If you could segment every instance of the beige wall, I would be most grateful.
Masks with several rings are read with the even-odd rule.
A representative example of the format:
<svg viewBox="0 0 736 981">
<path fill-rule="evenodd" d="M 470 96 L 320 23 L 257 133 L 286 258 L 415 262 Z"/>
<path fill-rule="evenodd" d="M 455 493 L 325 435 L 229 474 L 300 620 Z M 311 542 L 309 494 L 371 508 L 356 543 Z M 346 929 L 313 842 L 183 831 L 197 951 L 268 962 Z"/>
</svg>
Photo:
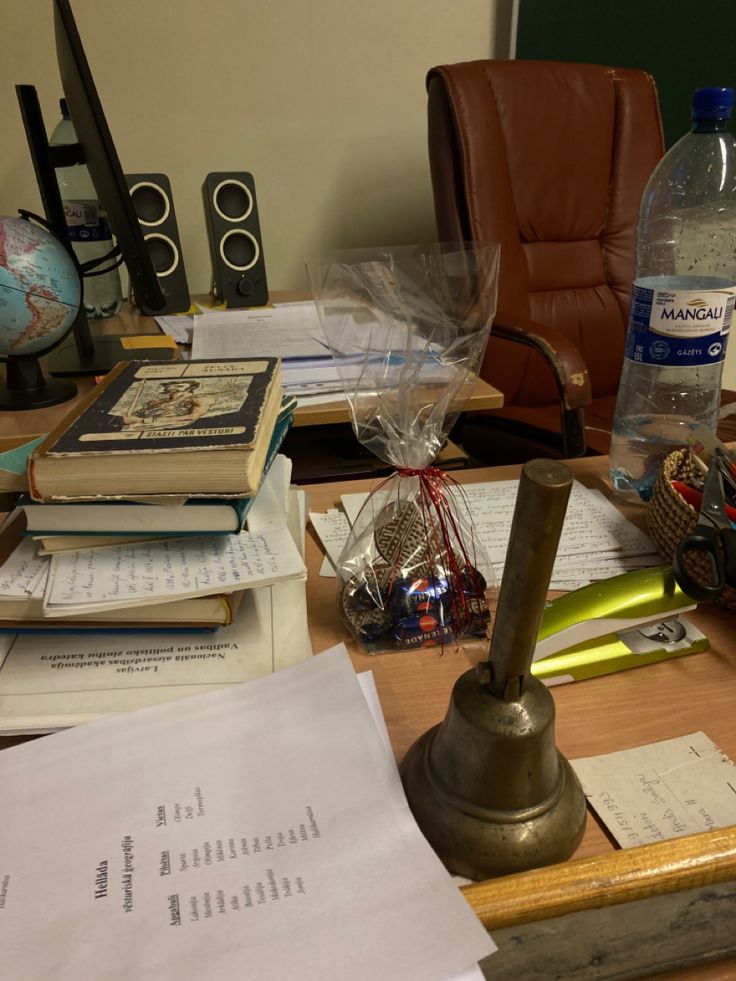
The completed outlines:
<svg viewBox="0 0 736 981">
<path fill-rule="evenodd" d="M 191 292 L 206 292 L 211 278 L 200 187 L 207 171 L 250 170 L 255 176 L 269 283 L 273 290 L 306 286 L 303 259 L 323 249 L 428 241 L 435 237 L 427 160 L 424 75 L 433 64 L 494 56 L 507 57 L 514 0 L 118 0 L 70 0 L 125 172 L 162 171 L 171 179 Z M 0 116 L 3 138 L 0 156 L 0 215 L 16 215 L 18 207 L 41 210 L 14 89 L 16 83 L 36 85 L 49 131 L 57 122 L 60 88 L 53 39 L 51 0 L 2 0 L 3 43 L 0 64 Z M 731 344 L 723 383 L 736 389 L 736 343 Z"/>
<path fill-rule="evenodd" d="M 507 40 L 508 2 L 489 0 L 124 0 L 71 0 L 75 16 L 125 172 L 161 171 L 171 179 L 191 291 L 207 291 L 210 275 L 201 192 L 202 179 L 209 170 L 250 170 L 255 178 L 270 287 L 280 289 L 305 285 L 304 257 L 322 249 L 425 241 L 435 238 L 426 152 L 424 75 L 435 64 L 508 53 L 493 41 L 501 33 Z M 37 86 L 48 130 L 57 122 L 60 90 L 53 40 L 51 0 L 3 0 L 3 56 L 0 65 L 0 115 L 4 140 L 0 161 L 0 214 L 15 214 L 18 208 L 41 209 L 14 92 L 16 82 Z"/>
</svg>

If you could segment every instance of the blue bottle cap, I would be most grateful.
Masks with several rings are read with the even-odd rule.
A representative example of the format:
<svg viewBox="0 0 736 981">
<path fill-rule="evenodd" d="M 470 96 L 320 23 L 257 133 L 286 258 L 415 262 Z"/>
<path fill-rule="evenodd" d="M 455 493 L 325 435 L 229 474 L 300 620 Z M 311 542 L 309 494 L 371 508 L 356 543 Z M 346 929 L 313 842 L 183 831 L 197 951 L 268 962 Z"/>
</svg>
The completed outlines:
<svg viewBox="0 0 736 981">
<path fill-rule="evenodd" d="M 730 118 L 734 105 L 734 88 L 707 87 L 697 89 L 693 94 L 691 118 L 695 120 L 722 120 Z"/>
</svg>

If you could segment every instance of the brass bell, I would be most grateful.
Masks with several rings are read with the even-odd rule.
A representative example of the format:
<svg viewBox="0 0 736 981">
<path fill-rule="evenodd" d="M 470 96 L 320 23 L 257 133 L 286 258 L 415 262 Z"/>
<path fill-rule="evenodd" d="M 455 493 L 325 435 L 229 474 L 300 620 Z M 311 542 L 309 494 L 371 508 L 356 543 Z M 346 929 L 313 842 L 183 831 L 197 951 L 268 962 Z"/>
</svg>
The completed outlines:
<svg viewBox="0 0 736 981">
<path fill-rule="evenodd" d="M 488 660 L 457 679 L 444 723 L 429 730 L 409 749 L 400 769 L 408 801 L 422 832 L 450 871 L 474 880 L 503 875 L 561 861 L 571 856 L 582 838 L 586 817 L 585 797 L 571 765 L 556 749 L 554 733 L 555 704 L 546 687 L 531 675 L 531 663 L 572 482 L 572 474 L 565 465 L 548 459 L 528 462 L 522 470 Z"/>
</svg>

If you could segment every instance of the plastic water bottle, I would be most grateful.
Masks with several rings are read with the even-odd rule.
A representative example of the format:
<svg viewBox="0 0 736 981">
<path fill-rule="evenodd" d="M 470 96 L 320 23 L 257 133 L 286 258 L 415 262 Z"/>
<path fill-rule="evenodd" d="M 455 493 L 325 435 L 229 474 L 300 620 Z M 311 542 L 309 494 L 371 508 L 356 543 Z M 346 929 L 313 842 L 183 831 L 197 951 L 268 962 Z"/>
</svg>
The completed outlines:
<svg viewBox="0 0 736 981">
<path fill-rule="evenodd" d="M 734 105 L 734 89 L 706 88 L 695 91 L 692 104 L 692 129 L 667 152 L 650 177 L 643 194 L 637 232 L 636 269 L 623 370 L 618 393 L 610 454 L 612 487 L 626 496 L 649 500 L 661 461 L 673 448 L 682 447 L 699 424 L 715 431 L 720 399 L 720 384 L 727 339 L 736 296 L 736 138 L 725 130 Z"/>
<path fill-rule="evenodd" d="M 97 195 L 86 165 L 80 162 L 72 166 L 56 168 L 56 173 L 65 213 L 67 228 L 72 247 L 81 264 L 104 255 L 115 246 L 106 216 L 97 199 Z M 101 275 L 85 276 L 83 282 L 83 304 L 88 318 L 100 318 L 113 315 L 120 309 L 122 302 L 121 282 L 118 269 L 114 268 Z M 65 99 L 60 99 L 62 118 L 51 134 L 49 142 L 52 146 L 74 144 L 78 142 L 68 111 Z"/>
</svg>

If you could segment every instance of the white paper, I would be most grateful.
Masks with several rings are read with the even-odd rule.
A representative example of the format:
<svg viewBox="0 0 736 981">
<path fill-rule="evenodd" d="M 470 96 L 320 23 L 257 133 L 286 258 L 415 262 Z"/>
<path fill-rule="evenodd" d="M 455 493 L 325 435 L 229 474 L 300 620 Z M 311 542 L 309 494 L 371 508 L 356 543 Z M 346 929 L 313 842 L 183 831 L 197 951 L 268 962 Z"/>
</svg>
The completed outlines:
<svg viewBox="0 0 736 981">
<path fill-rule="evenodd" d="M 34 588 L 44 577 L 46 570 L 46 561 L 37 555 L 35 542 L 29 538 L 23 538 L 7 559 L 0 567 L 0 603 L 3 598 L 12 599 L 23 598 L 33 594 Z"/>
<path fill-rule="evenodd" d="M 14 634 L 8 634 L 0 633 L 0 667 L 1 669 L 7 655 L 11 649 L 16 638 Z"/>
<path fill-rule="evenodd" d="M 570 761 L 581 782 L 588 801 L 622 847 L 631 847 L 736 824 L 736 766 L 702 731 L 624 751 Z"/>
<path fill-rule="evenodd" d="M 311 361 L 294 361 L 282 365 L 282 381 L 285 391 L 290 392 L 294 389 L 306 389 L 310 386 L 323 386 L 327 383 L 334 385 L 341 386 L 340 377 L 337 367 L 331 359 L 319 362 Z"/>
<path fill-rule="evenodd" d="M 390 758 L 393 758 L 393 751 L 379 699 L 374 677 L 370 670 L 357 675 L 358 682 L 378 732 Z M 473 965 L 455 976 L 453 981 L 484 981 L 485 976 L 478 965 Z M 458 887 L 468 884 L 473 880 L 458 876 L 452 876 L 453 883 Z"/>
<path fill-rule="evenodd" d="M 336 391 L 330 390 L 319 390 L 311 392 L 303 392 L 295 393 L 291 390 L 291 394 L 296 394 L 297 402 L 298 406 L 309 407 L 320 404 L 341 402 L 345 402 L 346 398 L 343 390 Z"/>
<path fill-rule="evenodd" d="M 418 830 L 406 804 L 397 771 L 376 729 L 343 645 L 295 667 L 240 686 L 104 720 L 3 751 L 0 760 L 3 807 L 0 813 L 0 881 L 2 885 L 3 973 L 27 981 L 128 981 L 132 978 L 176 978 L 180 981 L 250 977 L 364 981 L 449 978 L 494 950 L 491 940 Z"/>
<path fill-rule="evenodd" d="M 305 491 L 293 485 L 289 490 L 289 505 L 287 513 L 287 525 L 303 559 L 306 554 L 306 536 L 307 496 Z"/>
<path fill-rule="evenodd" d="M 379 698 L 374 676 L 371 670 L 357 674 L 357 679 L 360 685 L 362 693 L 368 707 L 381 740 L 387 752 L 393 756 L 393 752 L 388 731 Z"/>
<path fill-rule="evenodd" d="M 342 550 L 347 540 L 350 528 L 346 515 L 341 509 L 333 508 L 324 513 L 310 512 L 309 519 L 320 540 L 328 558 L 333 567 L 333 574 Z"/>
<path fill-rule="evenodd" d="M 256 349 L 260 355 L 278 356 L 283 359 L 321 357 L 331 358 L 314 302 L 308 301 L 254 309 L 234 310 L 205 310 L 195 318 L 192 345 L 192 358 L 221 358 L 250 356 Z"/>
<path fill-rule="evenodd" d="M 575 481 L 572 488 L 551 581 L 550 588 L 568 588 L 572 585 L 583 585 L 595 578 L 604 578 L 632 568 L 662 563 L 652 540 L 630 522 L 609 502 Z M 500 581 L 509 540 L 519 481 L 505 481 L 465 484 L 455 492 L 460 502 L 464 499 L 470 512 L 476 536 L 486 550 Z M 365 492 L 342 495 L 342 503 L 351 526 L 369 495 Z M 599 565 L 604 558 L 612 564 Z"/>
<path fill-rule="evenodd" d="M 192 340 L 192 358 L 197 359 L 220 359 L 250 357 L 256 350 L 259 356 L 272 356 L 284 359 L 300 359 L 323 358 L 328 351 L 326 344 L 315 338 L 299 324 L 281 324 L 268 322 L 262 324 L 216 319 L 214 314 L 206 318 L 196 317 Z"/>
<path fill-rule="evenodd" d="M 51 557 L 48 581 L 44 601 L 44 616 L 69 616 L 74 612 L 115 609 L 131 605 L 147 605 L 197 595 L 212 595 L 293 578 L 305 578 L 306 569 L 288 530 L 282 526 L 261 534 L 242 533 L 238 535 L 198 537 L 181 537 L 88 551 L 56 554 Z"/>
<path fill-rule="evenodd" d="M 559 557 L 569 555 L 579 557 L 581 553 L 620 552 L 631 554 L 651 553 L 655 550 L 651 539 L 633 525 L 611 505 L 605 506 L 583 486 L 575 480 L 572 487 L 558 552 Z M 503 563 L 508 543 L 518 487 L 517 480 L 462 485 L 457 497 L 467 500 L 475 528 L 480 540 L 489 552 L 493 563 Z M 352 525 L 368 494 L 348 494 L 341 498 Z"/>
<path fill-rule="evenodd" d="M 0 649 L 0 731 L 6 734 L 50 731 L 85 722 L 106 714 L 150 705 L 254 678 L 295 664 L 312 654 L 308 628 L 305 581 L 301 579 L 245 590 L 233 624 L 212 634 L 186 632 L 97 634 L 65 637 L 62 649 L 57 637 L 19 635 L 5 664 L 2 660 L 15 638 L 7 636 L 7 650 Z M 289 486 L 292 462 L 279 454 L 259 491 L 260 510 L 256 511 L 253 531 L 260 533 L 287 524 L 300 555 L 304 557 L 305 492 Z"/>
<path fill-rule="evenodd" d="M 323 577 L 335 579 L 337 578 L 336 568 L 329 556 L 330 555 L 325 554 L 319 572 L 320 577 Z"/>
<path fill-rule="evenodd" d="M 248 590 L 242 598 L 233 623 L 214 632 L 119 632 L 83 633 L 60 636 L 25 634 L 0 636 L 0 674 L 0 730 L 4 735 L 46 732 L 90 722 L 101 716 L 156 704 L 256 678 L 304 660 L 312 654 L 308 631 L 305 582 L 298 581 Z"/>
<path fill-rule="evenodd" d="M 163 332 L 169 336 L 179 344 L 189 346 L 192 342 L 192 334 L 194 322 L 193 316 L 187 315 L 173 315 L 169 316 L 161 316 L 154 318 Z"/>
<path fill-rule="evenodd" d="M 264 533 L 271 529 L 286 526 L 289 503 L 289 489 L 292 467 L 291 459 L 278 453 L 260 487 L 246 518 L 246 528 L 252 533 Z"/>
</svg>

